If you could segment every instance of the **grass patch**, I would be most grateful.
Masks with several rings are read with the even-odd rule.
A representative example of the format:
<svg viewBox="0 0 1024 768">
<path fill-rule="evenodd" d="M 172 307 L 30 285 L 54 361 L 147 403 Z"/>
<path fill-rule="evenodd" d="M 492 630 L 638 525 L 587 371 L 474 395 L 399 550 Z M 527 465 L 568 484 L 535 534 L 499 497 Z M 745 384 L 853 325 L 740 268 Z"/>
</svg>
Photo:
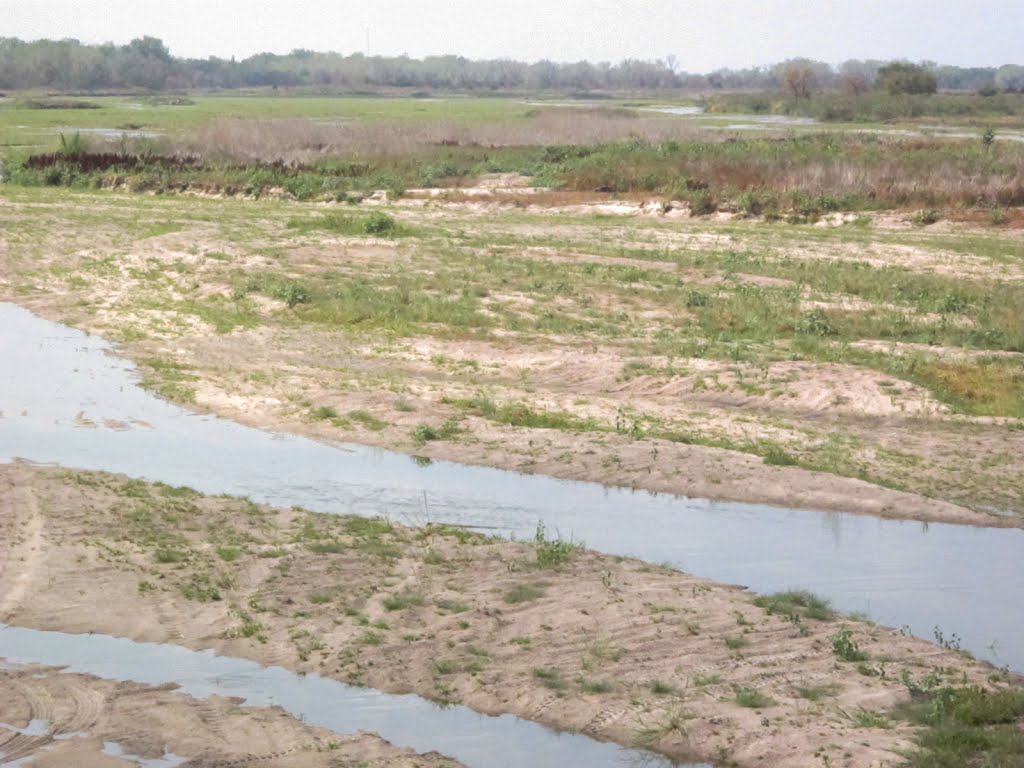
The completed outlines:
<svg viewBox="0 0 1024 768">
<path fill-rule="evenodd" d="M 367 411 L 363 410 L 354 410 L 347 414 L 348 418 L 354 422 L 358 423 L 372 431 L 380 431 L 387 427 L 388 423 L 377 418 Z"/>
<path fill-rule="evenodd" d="M 556 568 L 570 561 L 583 548 L 582 544 L 564 540 L 559 537 L 552 539 L 547 536 L 544 522 L 538 522 L 534 538 L 535 564 L 537 568 L 551 569 Z"/>
<path fill-rule="evenodd" d="M 553 668 L 535 668 L 533 673 L 535 678 L 541 681 L 544 686 L 559 693 L 563 693 L 568 687 L 568 685 L 561 675 L 559 671 Z"/>
<path fill-rule="evenodd" d="M 1020 768 L 1024 763 L 1024 688 L 1014 687 L 993 691 L 975 687 L 953 688 L 946 687 L 933 691 L 925 701 L 916 702 L 897 709 L 893 715 L 923 727 L 917 738 L 917 749 L 907 757 L 910 768 L 958 768 L 962 766 L 991 766 L 995 768 Z"/>
<path fill-rule="evenodd" d="M 504 595 L 504 602 L 511 604 L 519 604 L 536 600 L 544 596 L 545 592 L 542 588 L 536 586 L 524 584 L 520 584 L 515 586 Z"/>
<path fill-rule="evenodd" d="M 444 422 L 440 427 L 436 427 L 426 424 L 420 424 L 416 426 L 412 433 L 412 439 L 417 445 L 421 445 L 427 442 L 441 440 L 451 439 L 462 432 L 457 421 L 450 419 Z"/>
<path fill-rule="evenodd" d="M 828 698 L 836 696 L 842 690 L 842 686 L 838 684 L 827 684 L 823 685 L 806 687 L 798 687 L 796 690 L 798 696 L 807 700 L 816 702 Z"/>
<path fill-rule="evenodd" d="M 198 602 L 211 602 L 220 601 L 222 597 L 218 587 L 214 584 L 209 576 L 204 574 L 196 574 L 191 577 L 190 581 L 182 587 L 182 592 L 186 599 L 192 600 Z"/>
<path fill-rule="evenodd" d="M 414 592 L 405 591 L 401 593 L 387 597 L 382 602 L 384 608 L 389 611 L 398 611 L 420 606 L 424 604 L 424 598 L 422 594 Z"/>
<path fill-rule="evenodd" d="M 471 609 L 470 605 L 457 600 L 441 599 L 435 601 L 436 607 L 441 611 L 447 613 L 455 614 L 467 612 Z"/>
<path fill-rule="evenodd" d="M 668 695 L 675 692 L 675 688 L 671 685 L 658 680 L 650 681 L 649 688 L 654 695 Z"/>
<path fill-rule="evenodd" d="M 286 224 L 286 228 L 301 234 L 313 232 L 326 232 L 334 235 L 357 236 L 396 237 L 409 234 L 409 230 L 401 225 L 391 216 L 381 211 L 376 211 L 368 215 L 358 215 L 334 213 L 313 217 L 298 217 L 289 219 Z"/>
<path fill-rule="evenodd" d="M 740 687 L 735 692 L 734 700 L 740 707 L 755 709 L 762 709 L 774 706 L 776 702 L 769 697 L 753 689 Z"/>
<path fill-rule="evenodd" d="M 803 590 L 797 591 L 791 590 L 768 595 L 758 596 L 753 599 L 754 604 L 762 608 L 769 615 L 782 615 L 795 622 L 800 619 L 807 618 L 822 621 L 831 619 L 835 615 L 828 600 Z"/>
</svg>

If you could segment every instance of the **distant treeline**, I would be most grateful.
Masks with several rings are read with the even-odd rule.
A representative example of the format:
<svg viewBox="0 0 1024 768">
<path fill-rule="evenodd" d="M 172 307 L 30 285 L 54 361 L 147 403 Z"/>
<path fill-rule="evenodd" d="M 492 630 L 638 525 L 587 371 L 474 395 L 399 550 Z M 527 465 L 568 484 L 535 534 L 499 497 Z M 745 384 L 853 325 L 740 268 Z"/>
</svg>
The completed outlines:
<svg viewBox="0 0 1024 768">
<path fill-rule="evenodd" d="M 24 42 L 16 38 L 0 38 L 0 90 L 45 89 L 64 91 L 226 89 L 253 87 L 304 87 L 336 92 L 395 88 L 418 90 L 496 91 L 548 91 L 578 92 L 675 89 L 696 90 L 740 89 L 751 90 L 784 89 L 795 71 L 816 90 L 841 90 L 872 84 L 886 61 L 850 60 L 838 66 L 807 59 L 792 59 L 772 66 L 744 69 L 723 69 L 702 75 L 683 71 L 676 57 L 647 61 L 628 58 L 616 64 L 583 62 L 561 63 L 546 61 L 528 63 L 504 59 L 475 61 L 458 56 L 433 56 L 422 59 L 318 52 L 298 49 L 284 55 L 261 53 L 242 60 L 216 58 L 192 59 L 174 57 L 162 40 L 148 36 L 123 44 L 85 45 L 74 39 Z M 932 73 L 939 89 L 1024 91 L 1024 66 L 1008 65 L 998 68 L 944 66 L 923 61 L 918 65 Z"/>
</svg>

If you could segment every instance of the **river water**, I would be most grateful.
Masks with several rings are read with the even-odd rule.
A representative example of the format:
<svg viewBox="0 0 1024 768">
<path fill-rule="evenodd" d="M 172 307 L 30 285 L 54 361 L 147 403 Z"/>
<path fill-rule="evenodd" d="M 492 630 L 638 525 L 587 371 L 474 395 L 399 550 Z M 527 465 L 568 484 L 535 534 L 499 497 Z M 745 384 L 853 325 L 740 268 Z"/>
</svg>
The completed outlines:
<svg viewBox="0 0 1024 768">
<path fill-rule="evenodd" d="M 354 446 L 336 445 L 248 428 L 226 420 L 195 414 L 155 397 L 135 385 L 139 377 L 130 363 L 111 354 L 110 344 L 76 330 L 40 319 L 20 307 L 0 302 L 0 462 L 16 458 L 80 468 L 111 471 L 216 493 L 246 495 L 257 501 L 327 512 L 383 515 L 402 523 L 444 522 L 481 527 L 494 533 L 528 539 L 540 520 L 551 530 L 604 552 L 634 556 L 761 592 L 803 587 L 830 598 L 837 607 L 931 639 L 936 628 L 981 658 L 1024 672 L 1024 531 L 902 521 L 660 495 L 444 462 L 423 465 L 402 454 Z"/>
<path fill-rule="evenodd" d="M 68 671 L 116 681 L 129 681 L 151 685 L 176 684 L 184 694 L 202 699 L 215 695 L 241 698 L 247 706 L 280 706 L 304 722 L 346 734 L 362 730 L 375 732 L 394 744 L 424 752 L 436 750 L 473 768 L 623 768 L 630 767 L 671 768 L 673 762 L 649 752 L 629 749 L 576 734 L 558 733 L 537 724 L 508 715 L 489 717 L 462 706 L 439 707 L 420 697 L 390 695 L 372 689 L 352 687 L 317 675 L 298 675 L 279 667 L 263 667 L 251 661 L 215 656 L 211 651 L 199 652 L 172 645 L 143 643 L 101 635 L 72 635 L 0 625 L 0 656 L 15 664 L 41 664 L 66 667 Z"/>
</svg>

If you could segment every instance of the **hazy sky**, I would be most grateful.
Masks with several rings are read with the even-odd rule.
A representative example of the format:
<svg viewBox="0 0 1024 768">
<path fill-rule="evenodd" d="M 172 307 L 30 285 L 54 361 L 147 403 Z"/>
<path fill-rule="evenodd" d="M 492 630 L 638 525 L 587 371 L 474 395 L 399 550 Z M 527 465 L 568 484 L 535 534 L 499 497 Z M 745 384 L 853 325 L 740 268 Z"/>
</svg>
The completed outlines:
<svg viewBox="0 0 1024 768">
<path fill-rule="evenodd" d="M 692 71 L 765 64 L 800 55 L 836 63 L 848 58 L 905 58 L 963 65 L 1024 64 L 1024 0 L 761 0 L 510 0 L 498 3 L 479 0 L 297 0 L 276 3 L 251 0 L 0 0 L 0 35 L 26 39 L 74 37 L 85 42 L 124 42 L 147 33 L 162 38 L 176 55 L 242 57 L 261 51 L 285 53 L 296 47 L 347 52 L 366 49 L 375 54 L 427 55 L 451 52 L 473 58 L 508 57 L 522 59 L 617 61 L 627 57 L 651 59 L 675 54 L 681 68 Z"/>
</svg>

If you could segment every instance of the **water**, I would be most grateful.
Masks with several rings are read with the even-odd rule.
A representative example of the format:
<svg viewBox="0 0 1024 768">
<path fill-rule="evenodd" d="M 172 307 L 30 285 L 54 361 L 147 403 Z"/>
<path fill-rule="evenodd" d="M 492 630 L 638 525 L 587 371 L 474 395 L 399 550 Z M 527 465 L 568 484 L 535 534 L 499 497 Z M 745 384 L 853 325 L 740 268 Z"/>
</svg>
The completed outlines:
<svg viewBox="0 0 1024 768">
<path fill-rule="evenodd" d="M 654 107 L 648 107 L 640 108 L 640 111 L 651 112 L 682 116 L 689 116 L 700 115 L 704 113 L 704 108 L 697 106 L 656 106 Z"/>
<path fill-rule="evenodd" d="M 367 688 L 355 688 L 314 674 L 301 676 L 279 667 L 267 668 L 253 662 L 163 644 L 143 643 L 101 635 L 76 635 L 11 627 L 0 624 L 0 656 L 15 664 L 40 664 L 66 667 L 68 671 L 115 681 L 129 681 L 150 685 L 177 684 L 185 694 L 202 699 L 215 695 L 242 698 L 245 705 L 263 707 L 278 705 L 304 722 L 346 734 L 361 730 L 375 732 L 398 747 L 411 747 L 419 752 L 438 751 L 473 768 L 623 768 L 630 766 L 669 768 L 675 764 L 650 752 L 628 749 L 575 734 L 561 733 L 509 715 L 487 717 L 462 706 L 439 707 L 420 697 L 391 695 Z M 167 768 L 179 756 L 168 754 L 157 766 Z"/>
<path fill-rule="evenodd" d="M 421 466 L 405 455 L 361 447 L 330 445 L 298 437 L 255 430 L 225 420 L 197 415 L 140 391 L 132 364 L 109 354 L 109 344 L 70 328 L 45 321 L 14 305 L 0 304 L 0 462 L 16 458 L 119 473 L 191 487 L 204 492 L 238 494 L 277 505 L 301 505 L 317 511 L 385 516 L 404 523 L 446 522 L 479 527 L 518 538 L 531 537 L 538 521 L 595 549 L 673 565 L 722 582 L 743 584 L 761 593 L 803 587 L 829 597 L 840 610 L 863 612 L 875 620 L 931 639 L 936 626 L 948 637 L 957 633 L 964 648 L 999 665 L 1024 672 L 1024 612 L 1018 608 L 1024 589 L 1024 531 L 901 521 L 659 495 L 443 462 Z"/>
<path fill-rule="evenodd" d="M 102 750 L 103 754 L 132 762 L 140 768 L 178 768 L 188 762 L 188 759 L 165 750 L 164 754 L 161 758 L 153 759 L 144 758 L 140 756 L 127 753 L 121 745 L 115 742 L 105 741 Z"/>
<path fill-rule="evenodd" d="M 158 131 L 134 129 L 127 129 L 100 127 L 66 127 L 56 130 L 65 134 L 76 133 L 91 135 L 106 139 L 135 138 L 157 138 L 163 134 Z"/>
</svg>

